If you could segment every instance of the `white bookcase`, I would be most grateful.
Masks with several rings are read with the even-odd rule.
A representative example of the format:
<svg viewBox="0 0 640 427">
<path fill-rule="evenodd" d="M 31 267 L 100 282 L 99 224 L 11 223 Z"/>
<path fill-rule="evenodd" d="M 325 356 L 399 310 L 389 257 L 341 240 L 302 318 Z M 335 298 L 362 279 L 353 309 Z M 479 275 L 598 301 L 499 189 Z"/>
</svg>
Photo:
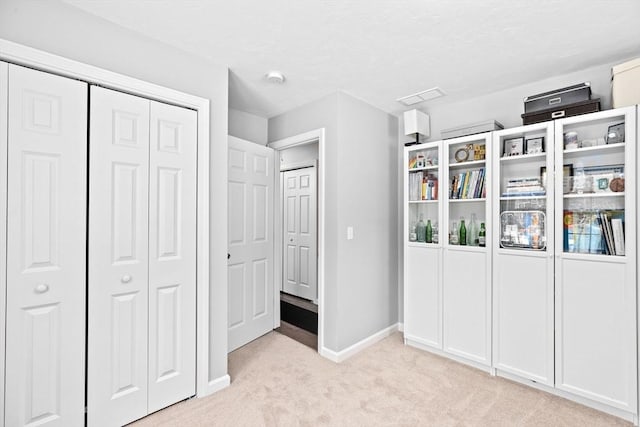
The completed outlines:
<svg viewBox="0 0 640 427">
<path fill-rule="evenodd" d="M 405 310 L 404 327 L 405 342 L 432 350 L 442 351 L 459 360 L 487 370 L 491 368 L 491 252 L 488 247 L 491 230 L 491 207 L 487 196 L 491 193 L 489 172 L 491 169 L 491 133 L 470 136 L 407 147 L 404 151 L 405 172 L 404 177 L 405 230 L 404 235 Z M 470 220 L 473 213 L 476 217 L 475 224 L 478 230 L 484 222 L 487 236 L 485 246 L 450 244 L 449 238 L 454 220 L 458 231 L 461 217 L 465 218 L 468 235 L 472 235 Z M 411 231 L 421 214 L 425 222 L 429 218 L 433 225 L 438 224 L 439 243 L 416 242 L 411 240 Z M 427 192 L 426 201 L 416 195 L 415 174 L 432 181 L 437 177 L 438 197 L 432 199 Z M 425 166 L 415 167 L 415 160 L 419 153 L 427 159 Z"/>
<path fill-rule="evenodd" d="M 630 107 L 563 119 L 555 122 L 555 169 L 557 178 L 560 170 L 572 164 L 572 180 L 557 180 L 555 198 L 555 261 L 556 289 L 555 312 L 556 325 L 555 348 L 556 388 L 633 413 L 637 413 L 637 349 L 636 310 L 637 306 L 636 281 L 636 107 Z M 613 229 L 614 243 L 609 245 L 597 238 L 610 221 Z M 582 147 L 574 148 L 563 144 L 568 135 L 577 138 Z M 613 132 L 606 144 L 598 145 L 598 138 L 604 137 L 609 131 Z M 625 137 L 614 135 L 616 130 L 624 129 Z M 580 174 L 584 170 L 584 180 Z"/>
<path fill-rule="evenodd" d="M 445 222 L 443 229 L 449 238 L 452 233 L 458 232 L 458 243 L 454 244 L 450 239 L 443 240 L 443 296 L 442 300 L 443 320 L 443 350 L 481 368 L 490 369 L 491 362 L 491 252 L 486 243 L 484 247 L 478 246 L 471 236 L 471 217 L 475 215 L 475 225 L 479 231 L 481 223 L 485 224 L 487 236 L 491 236 L 491 205 L 488 201 L 491 197 L 491 133 L 479 134 L 446 140 L 442 142 L 445 159 L 443 166 L 443 176 L 448 179 L 449 191 L 444 193 L 446 202 L 443 207 Z M 459 231 L 462 218 L 465 222 L 467 240 L 466 244 L 462 244 Z M 476 156 L 483 149 L 484 155 Z M 455 221 L 456 229 L 452 229 Z"/>
<path fill-rule="evenodd" d="M 636 144 L 640 114 L 635 106 L 404 148 L 404 202 L 405 342 L 599 409 L 638 423 L 638 344 L 640 326 L 638 314 L 637 267 Z M 456 244 L 449 240 L 454 220 L 458 229 L 463 216 L 469 233 L 469 222 L 472 212 L 486 227 L 486 247 Z M 438 196 L 432 201 L 410 195 L 410 180 L 416 172 L 438 180 Z M 421 215 L 439 225 L 439 243 L 411 242 L 411 228 Z M 458 193 L 460 176 L 481 168 L 485 169 L 486 193 Z M 428 153 L 432 164 L 409 167 L 418 153 Z M 473 146 L 485 145 L 485 159 L 473 158 Z"/>
<path fill-rule="evenodd" d="M 553 158 L 554 122 L 536 124 L 493 132 L 493 158 L 495 178 L 493 182 L 493 221 L 495 225 L 491 243 L 493 255 L 493 364 L 496 369 L 550 386 L 554 385 L 554 238 L 553 194 L 554 190 Z M 508 149 L 512 144 L 521 145 L 523 154 L 509 155 Z"/>
<path fill-rule="evenodd" d="M 410 238 L 411 230 L 422 216 L 424 222 L 431 220 L 433 226 L 442 224 L 442 200 L 446 195 L 446 180 L 442 180 L 441 168 L 442 148 L 440 142 L 432 142 L 404 148 L 404 267 L 405 281 L 404 304 L 404 340 L 438 349 L 442 349 L 442 309 L 441 305 L 442 295 L 442 235 L 439 231 L 438 243 L 419 242 Z M 415 183 L 420 177 L 426 178 L 427 184 L 432 183 L 430 195 L 426 191 L 423 199 L 421 187 L 418 195 Z M 418 154 L 423 156 L 424 165 L 416 165 Z M 437 189 L 434 196 L 435 184 Z"/>
</svg>

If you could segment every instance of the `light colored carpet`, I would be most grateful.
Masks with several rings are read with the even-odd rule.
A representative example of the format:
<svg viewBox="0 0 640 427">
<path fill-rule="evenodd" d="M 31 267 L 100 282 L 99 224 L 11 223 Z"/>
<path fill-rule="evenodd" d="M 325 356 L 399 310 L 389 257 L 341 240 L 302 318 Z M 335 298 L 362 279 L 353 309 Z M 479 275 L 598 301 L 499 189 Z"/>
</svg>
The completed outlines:
<svg viewBox="0 0 640 427">
<path fill-rule="evenodd" d="M 206 398 L 185 401 L 138 421 L 137 426 L 420 426 L 602 426 L 631 425 L 619 419 L 552 395 L 496 377 L 455 362 L 403 345 L 401 333 L 396 333 L 340 364 L 336 364 L 321 357 L 311 349 L 275 331 L 229 354 L 229 367 L 232 383 L 229 388 Z"/>
</svg>

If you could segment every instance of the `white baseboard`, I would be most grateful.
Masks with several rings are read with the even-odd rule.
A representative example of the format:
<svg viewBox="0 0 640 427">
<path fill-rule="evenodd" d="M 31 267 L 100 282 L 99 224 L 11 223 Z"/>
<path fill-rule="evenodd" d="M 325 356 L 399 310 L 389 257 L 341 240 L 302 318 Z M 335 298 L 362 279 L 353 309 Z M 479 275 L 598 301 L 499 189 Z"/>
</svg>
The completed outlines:
<svg viewBox="0 0 640 427">
<path fill-rule="evenodd" d="M 203 398 L 228 387 L 230 384 L 230 377 L 228 374 L 210 381 L 203 392 L 198 394 L 196 398 Z"/>
<path fill-rule="evenodd" d="M 396 325 L 398 325 L 398 331 L 400 332 L 404 332 L 404 323 L 402 322 L 400 322 Z"/>
<path fill-rule="evenodd" d="M 337 352 L 326 348 L 327 347 L 322 347 L 320 351 L 320 355 L 334 362 L 340 363 L 368 347 L 398 331 L 398 323 L 397 323 L 379 331 L 368 337 L 350 346 L 343 350 Z"/>
<path fill-rule="evenodd" d="M 637 425 L 637 418 L 634 414 L 623 409 L 616 408 L 572 393 L 557 389 L 557 388 L 532 381 L 504 371 L 497 370 L 496 375 L 503 378 L 538 389 L 553 395 L 559 396 L 605 413 L 624 419 Z"/>
</svg>

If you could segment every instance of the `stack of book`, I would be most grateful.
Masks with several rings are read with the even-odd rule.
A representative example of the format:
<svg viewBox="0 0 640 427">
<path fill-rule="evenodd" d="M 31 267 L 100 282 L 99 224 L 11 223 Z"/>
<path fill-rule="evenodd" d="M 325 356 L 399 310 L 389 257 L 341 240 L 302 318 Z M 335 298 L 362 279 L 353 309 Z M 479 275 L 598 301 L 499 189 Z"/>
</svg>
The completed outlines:
<svg viewBox="0 0 640 427">
<path fill-rule="evenodd" d="M 427 174 L 426 172 L 409 173 L 409 201 L 432 200 L 437 200 L 438 196 L 438 181 L 437 177 L 431 174 Z"/>
<path fill-rule="evenodd" d="M 452 177 L 450 192 L 450 199 L 467 199 L 482 198 L 486 197 L 485 178 L 485 168 L 479 168 L 481 169 L 462 172 Z"/>
<path fill-rule="evenodd" d="M 422 185 L 423 177 L 423 172 L 418 172 L 414 173 L 409 173 L 409 201 L 416 201 L 421 200 Z"/>
<path fill-rule="evenodd" d="M 547 193 L 543 186 L 539 177 L 527 177 L 523 178 L 516 178 L 507 180 L 505 191 L 502 193 L 502 197 L 512 197 L 535 196 L 543 196 Z"/>
<path fill-rule="evenodd" d="M 563 215 L 564 251 L 576 253 L 591 253 L 621 256 L 625 254 L 624 223 L 624 210 L 575 211 L 565 210 Z"/>
</svg>

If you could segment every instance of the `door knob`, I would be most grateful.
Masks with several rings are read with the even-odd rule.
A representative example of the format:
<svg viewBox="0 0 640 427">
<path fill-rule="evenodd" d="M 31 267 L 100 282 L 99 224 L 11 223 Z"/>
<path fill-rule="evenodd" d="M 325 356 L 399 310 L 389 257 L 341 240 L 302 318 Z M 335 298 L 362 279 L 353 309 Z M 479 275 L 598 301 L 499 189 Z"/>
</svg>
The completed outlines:
<svg viewBox="0 0 640 427">
<path fill-rule="evenodd" d="M 124 283 L 129 283 L 132 279 L 133 278 L 129 275 L 124 275 L 123 277 L 122 275 L 121 282 Z"/>
<path fill-rule="evenodd" d="M 46 292 L 49 290 L 49 286 L 50 285 L 42 283 L 44 284 L 40 284 L 35 287 L 35 292 L 39 294 L 41 294 Z"/>
<path fill-rule="evenodd" d="M 290 242 L 293 242 L 295 240 L 292 238 L 291 237 Z"/>
</svg>

